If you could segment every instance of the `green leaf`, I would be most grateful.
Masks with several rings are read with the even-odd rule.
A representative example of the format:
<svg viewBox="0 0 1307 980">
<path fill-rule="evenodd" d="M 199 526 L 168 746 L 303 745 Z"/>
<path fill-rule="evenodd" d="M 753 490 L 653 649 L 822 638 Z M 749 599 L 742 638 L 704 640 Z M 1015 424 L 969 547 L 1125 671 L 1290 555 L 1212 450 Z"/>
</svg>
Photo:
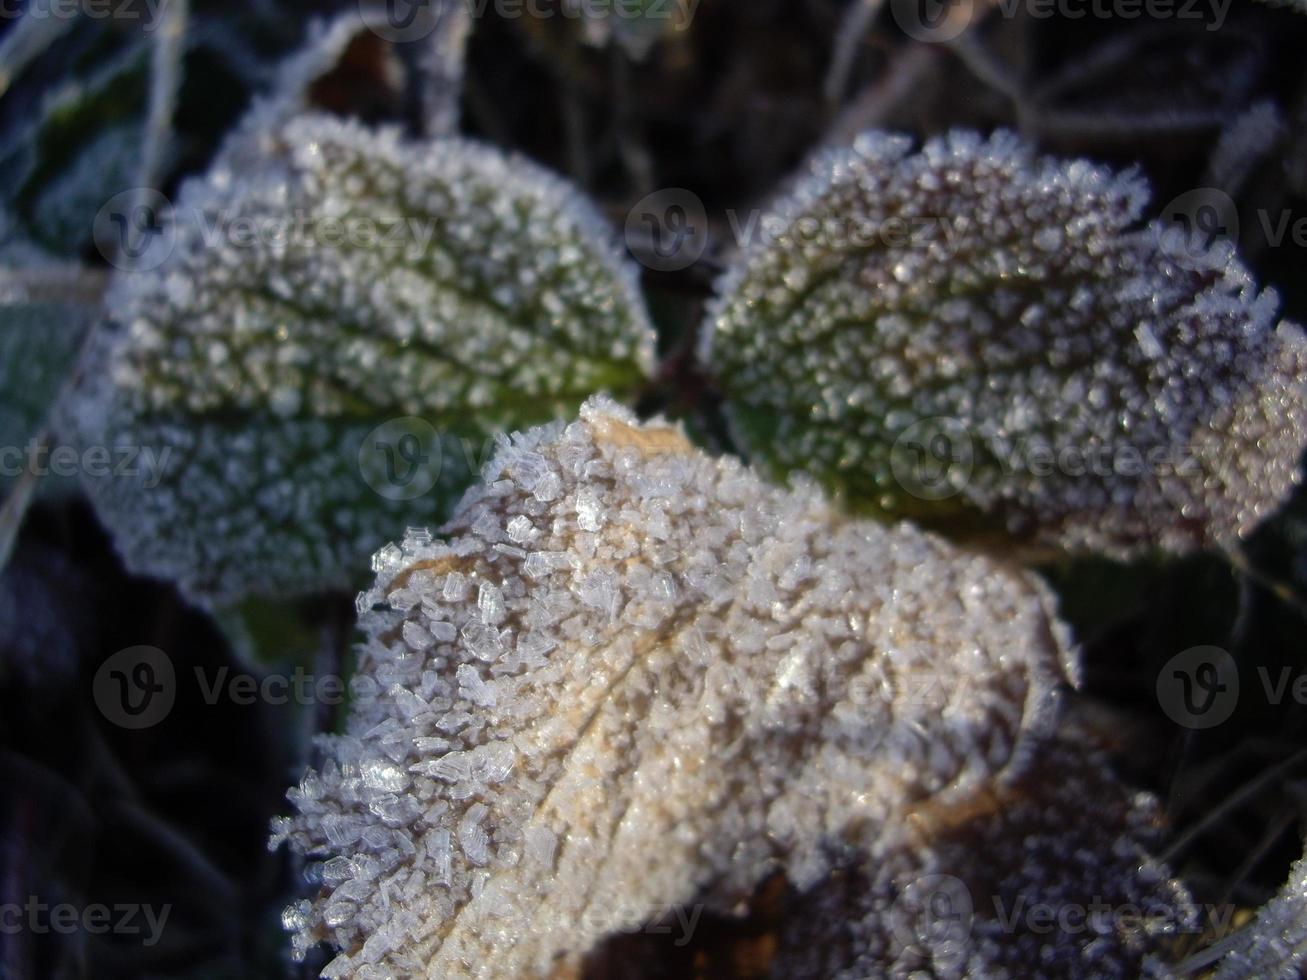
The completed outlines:
<svg viewBox="0 0 1307 980">
<path fill-rule="evenodd" d="M 963 132 L 934 140 L 914 154 L 908 140 L 869 132 L 849 148 L 821 153 L 774 208 L 725 280 L 704 332 L 700 356 L 719 380 L 738 442 L 780 477 L 796 471 L 811 472 L 857 511 L 916 520 L 954 534 L 1124 557 L 1158 548 L 1178 551 L 1233 542 L 1274 507 L 1293 481 L 1307 433 L 1306 342 L 1298 327 L 1275 323 L 1276 296 L 1258 291 L 1234 255 L 1156 225 L 1138 228 L 1148 190 L 1138 178 L 1079 162 L 1040 159 L 1008 133 L 985 140 Z"/>
<path fill-rule="evenodd" d="M 147 246 L 119 253 L 123 270 L 107 304 L 120 329 L 108 335 L 102 366 L 77 413 L 83 435 L 159 463 L 131 478 L 88 481 L 100 512 L 133 568 L 175 579 L 194 597 L 226 603 L 250 592 L 295 593 L 349 585 L 360 561 L 407 523 L 438 523 L 474 476 L 490 435 L 570 412 L 593 390 L 627 394 L 642 384 L 652 364 L 653 337 L 634 280 L 605 225 L 576 189 L 531 163 L 465 140 L 408 143 L 396 132 L 307 114 L 270 130 L 243 130 L 206 178 L 189 182 Z"/>
<path fill-rule="evenodd" d="M 102 275 L 91 270 L 58 262 L 19 233 L 13 215 L 0 206 L 0 569 L 6 565 L 27 509 L 39 490 L 47 494 L 77 486 L 74 476 L 83 461 L 72 446 L 59 444 L 53 429 L 85 342 L 95 320 L 104 286 Z"/>
<path fill-rule="evenodd" d="M 59 256 L 74 257 L 89 247 L 96 215 L 106 200 L 132 183 L 145 101 L 148 55 L 144 40 L 137 39 L 122 45 L 95 44 L 98 31 L 89 25 L 75 32 L 80 47 L 91 49 L 60 84 L 47 92 L 27 94 L 32 110 L 0 137 L 0 169 L 8 176 L 1 194 L 32 239 Z"/>
</svg>

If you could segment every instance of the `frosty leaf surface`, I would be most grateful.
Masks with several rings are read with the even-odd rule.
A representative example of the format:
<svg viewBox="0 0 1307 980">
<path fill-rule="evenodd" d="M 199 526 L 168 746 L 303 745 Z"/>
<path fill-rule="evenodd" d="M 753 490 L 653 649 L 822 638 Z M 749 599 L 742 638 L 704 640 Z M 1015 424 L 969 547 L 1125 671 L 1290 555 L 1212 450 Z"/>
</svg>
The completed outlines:
<svg viewBox="0 0 1307 980">
<path fill-rule="evenodd" d="M 93 480 L 90 490 L 130 563 L 139 570 L 175 577 L 195 596 L 228 599 L 255 588 L 292 592 L 345 584 L 364 557 L 407 522 L 441 520 L 478 465 L 481 445 L 491 433 L 572 411 L 590 391 L 629 392 L 651 366 L 652 338 L 634 283 L 601 221 L 571 186 L 524 160 L 460 139 L 411 144 L 394 132 L 310 113 L 263 136 L 258 166 L 250 167 L 248 134 L 241 134 L 242 158 L 184 186 L 167 227 L 141 253 L 156 267 L 121 273 L 108 300 L 118 329 L 104 349 L 102 379 L 78 412 L 87 438 L 173 452 L 162 480 Z M 396 430 L 368 451 L 368 434 L 383 424 Z"/>
<path fill-rule="evenodd" d="M 1131 977 L 1160 975 L 1143 966 L 1158 961 L 1169 942 L 1198 930 L 1199 912 L 1184 889 L 1150 853 L 1162 845 L 1158 801 L 1125 787 L 1084 743 L 1061 737 L 1043 742 L 1031 767 L 992 793 L 935 819 L 920 821 L 914 831 L 878 843 L 871 852 L 849 861 L 838 884 L 812 889 L 786 917 L 771 976 L 848 979 L 867 977 L 1018 977 L 1047 980 L 1070 977 Z M 1056 917 L 1053 930 L 1044 916 Z"/>
<path fill-rule="evenodd" d="M 71 374 L 81 342 L 89 326 L 91 317 L 85 307 L 48 302 L 17 302 L 0 305 L 0 446 L 5 450 L 4 469 L 0 474 L 0 495 L 2 499 L 27 460 L 29 443 L 39 435 L 55 407 L 56 399 Z M 48 464 L 38 461 L 37 465 L 43 468 Z"/>
<path fill-rule="evenodd" d="M 131 38 L 118 45 L 109 44 L 96 26 L 85 23 L 75 28 L 66 43 L 75 74 L 45 91 L 20 87 L 13 95 L 29 105 L 0 135 L 0 168 L 8 176 L 0 195 L 32 239 L 59 256 L 74 257 L 90 246 L 95 217 L 106 200 L 133 183 L 141 134 L 148 62 L 147 46 L 140 38 Z"/>
<path fill-rule="evenodd" d="M 12 214 L 0 208 L 0 449 L 4 454 L 0 459 L 0 503 L 6 498 L 21 473 L 48 468 L 48 459 L 34 458 L 30 449 L 56 414 L 56 401 L 70 380 L 82 343 L 96 315 L 93 298 L 100 287 L 95 276 L 82 270 L 56 260 L 22 235 Z"/>
<path fill-rule="evenodd" d="M 326 939 L 340 950 L 325 975 L 536 976 L 571 967 L 600 939 L 676 902 L 728 911 L 778 868 L 800 889 L 818 888 L 852 857 L 876 862 L 922 831 L 979 808 L 1026 773 L 1057 725 L 1057 691 L 1071 668 L 1063 630 L 1047 611 L 1048 595 L 1032 578 L 910 528 L 853 522 L 830 510 L 815 487 L 770 488 L 735 460 L 714 460 L 691 448 L 680 431 L 657 421 L 644 425 L 609 400 L 592 399 L 574 424 L 553 423 L 499 442 L 499 452 L 438 538 L 419 530 L 376 554 L 377 584 L 359 598 L 363 634 L 353 712 L 345 735 L 322 739 L 326 763 L 289 793 L 295 815 L 277 822 L 273 838 L 312 858 L 322 887 L 285 913 L 296 951 Z M 1098 951 L 1129 960 L 1137 951 L 1111 930 Z M 894 962 L 903 951 L 859 946 L 849 955 Z"/>
<path fill-rule="evenodd" d="M 1148 193 L 1141 179 L 1088 164 L 1039 158 L 1010 135 L 950 134 L 913 151 L 907 139 L 869 132 L 849 147 L 820 154 L 759 224 L 759 233 L 721 283 L 721 299 L 708 318 L 701 354 L 725 390 L 738 437 L 772 472 L 811 471 L 861 511 L 910 517 L 963 535 L 1000 533 L 1026 541 L 1115 555 L 1230 544 L 1274 507 L 1296 477 L 1307 422 L 1302 331 L 1276 321 L 1276 296 L 1259 292 L 1236 257 L 1178 229 L 1139 225 Z"/>
</svg>

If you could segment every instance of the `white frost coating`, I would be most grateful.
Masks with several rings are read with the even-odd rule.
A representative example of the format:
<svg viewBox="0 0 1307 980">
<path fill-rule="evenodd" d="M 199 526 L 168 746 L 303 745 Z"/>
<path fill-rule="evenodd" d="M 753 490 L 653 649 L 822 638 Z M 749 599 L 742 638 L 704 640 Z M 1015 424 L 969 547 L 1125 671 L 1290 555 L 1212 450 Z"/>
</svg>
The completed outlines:
<svg viewBox="0 0 1307 980">
<path fill-rule="evenodd" d="M 418 414 L 472 409 L 509 417 L 532 413 L 523 404 L 583 397 L 598 388 L 635 379 L 652 368 L 653 340 L 630 264 L 623 260 L 604 221 L 574 186 L 528 161 L 467 140 L 405 141 L 396 129 L 377 129 L 319 114 L 299 117 L 269 136 L 268 154 L 252 173 L 218 166 L 204 178 L 186 183 L 177 204 L 177 243 L 170 260 L 155 273 L 121 276 L 110 298 L 110 310 L 129 332 L 110 365 L 114 386 L 139 411 L 265 409 L 280 415 L 323 417 L 357 412 L 356 403 Z"/>
<path fill-rule="evenodd" d="M 1120 980 L 1169 976 L 1158 955 L 1168 941 L 1197 931 L 1201 918 L 1183 886 L 1147 850 L 1160 844 L 1159 806 L 1153 798 L 1126 789 L 1084 744 L 1059 741 L 1044 744 L 1033 767 L 972 805 L 940 812 L 878 842 L 869 858 L 854 863 L 840 882 L 814 890 L 786 913 L 772 977 L 853 980 L 875 977 L 949 978 L 953 980 L 1064 980 L 1069 977 Z"/>
<path fill-rule="evenodd" d="M 1281 892 L 1259 911 L 1255 920 L 1239 938 L 1237 946 L 1222 962 L 1213 980 L 1295 980 L 1302 976 L 1302 967 L 1307 964 L 1307 856 L 1303 856 L 1291 870 L 1289 878 Z"/>
<path fill-rule="evenodd" d="M 358 670 L 391 695 L 356 705 L 345 735 L 322 739 L 328 761 L 288 794 L 297 813 L 277 826 L 274 840 L 327 863 L 346 861 L 353 877 L 324 888 L 288 920 L 298 954 L 324 938 L 340 949 L 333 976 L 538 976 L 575 962 L 606 933 L 641 922 L 655 907 L 700 901 L 725 911 L 779 866 L 800 889 L 812 888 L 851 853 L 875 856 L 898 844 L 926 810 L 952 815 L 1022 779 L 1056 726 L 1056 690 L 1069 673 L 1064 631 L 1047 613 L 1048 595 L 1033 579 L 913 529 L 847 521 L 830 511 L 814 487 L 770 488 L 735 460 L 707 458 L 664 423 L 642 424 L 607 399 L 595 398 L 572 425 L 552 424 L 500 441 L 498 451 L 444 530 L 446 542 L 385 548 L 376 585 L 363 596 Z M 380 759 L 413 775 L 403 794 L 372 787 L 359 776 Z M 410 623 L 432 634 L 445 622 L 459 628 L 459 639 L 412 650 Z M 524 517 L 536 531 L 527 554 L 500 545 Z M 532 491 L 552 474 L 558 491 L 545 502 Z M 344 900 L 358 909 L 347 921 L 326 918 Z M 1097 944 L 1113 951 L 1121 937 L 1110 933 Z"/>
<path fill-rule="evenodd" d="M 175 247 L 159 269 L 118 275 L 107 302 L 118 332 L 105 331 L 101 355 L 72 421 L 84 444 L 141 447 L 167 460 L 166 472 L 86 480 L 101 517 L 133 570 L 176 580 L 194 599 L 227 602 L 256 589 L 283 594 L 344 586 L 397 524 L 442 520 L 471 478 L 490 433 L 571 413 L 593 391 L 624 393 L 641 383 L 653 365 L 653 334 L 632 272 L 599 214 L 575 187 L 530 162 L 464 139 L 408 142 L 397 132 L 317 114 L 290 115 L 301 88 L 330 63 L 359 24 L 346 18 L 285 72 L 284 92 L 251 113 L 207 176 L 186 182 L 176 200 Z M 384 422 L 410 416 L 417 451 L 388 461 L 407 482 L 385 486 L 384 452 L 405 448 L 397 431 L 370 456 L 377 472 L 362 473 L 359 459 L 366 435 Z"/>
<path fill-rule="evenodd" d="M 848 148 L 820 154 L 759 226 L 762 231 L 723 280 L 720 301 L 710 314 L 701 353 L 727 392 L 734 425 L 748 447 L 783 473 L 801 468 L 846 491 L 857 506 L 958 527 L 988 527 L 1067 548 L 1121 555 L 1157 547 L 1178 551 L 1231 543 L 1275 507 L 1294 480 L 1307 435 L 1307 343 L 1297 326 L 1276 323 L 1275 294 L 1257 292 L 1248 273 L 1228 249 L 1196 250 L 1158 225 L 1135 231 L 1149 194 L 1141 178 L 1088 164 L 1038 158 L 1009 133 L 986 139 L 963 132 L 932 140 L 915 154 L 908 139 L 868 132 Z M 917 480 L 943 466 L 949 483 Z M 926 450 L 921 472 L 912 453 Z"/>
</svg>

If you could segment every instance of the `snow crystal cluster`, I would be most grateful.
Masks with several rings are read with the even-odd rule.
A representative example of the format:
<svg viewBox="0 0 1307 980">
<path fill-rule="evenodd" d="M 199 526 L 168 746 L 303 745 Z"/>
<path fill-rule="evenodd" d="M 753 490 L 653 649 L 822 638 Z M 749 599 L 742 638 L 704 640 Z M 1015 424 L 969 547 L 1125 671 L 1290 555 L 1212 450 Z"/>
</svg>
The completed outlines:
<svg viewBox="0 0 1307 980">
<path fill-rule="evenodd" d="M 324 939 L 339 949 L 325 977 L 539 976 L 574 965 L 600 938 L 678 902 L 729 911 L 778 868 L 799 889 L 820 897 L 833 870 L 849 867 L 879 876 L 846 940 L 841 968 L 918 969 L 946 977 L 956 956 L 979 968 L 991 952 L 984 928 L 923 949 L 915 932 L 882 929 L 875 916 L 904 880 L 886 881 L 876 868 L 912 870 L 967 857 L 953 842 L 974 831 L 1010 866 L 1002 885 L 1058 898 L 1060 884 L 1110 898 L 1162 891 L 1137 852 L 1134 822 L 1143 809 L 1083 758 L 1054 756 L 1060 688 L 1074 678 L 1064 630 L 1048 611 L 1049 595 L 1033 578 L 911 528 L 848 521 L 829 509 L 813 485 L 771 488 L 735 460 L 708 458 L 663 422 L 643 424 L 607 399 L 595 398 L 571 424 L 553 423 L 505 440 L 442 534 L 416 530 L 375 555 L 376 585 L 360 596 L 359 696 L 344 735 L 321 737 L 325 762 L 289 794 L 296 813 L 278 821 L 273 838 L 308 856 L 316 894 L 286 910 L 298 954 Z M 1087 964 L 1136 962 L 1146 936 L 1111 922 L 1094 935 L 1032 935 L 1018 950 L 1032 968 L 1053 957 Z M 1061 820 L 1088 823 L 1076 810 L 1084 778 L 1105 802 L 1099 829 L 1067 844 L 1054 831 Z M 1044 766 L 1051 806 L 1026 784 Z M 992 819 L 985 816 L 996 796 L 1015 801 Z M 801 966 L 799 940 L 791 976 L 818 976 Z"/>
<path fill-rule="evenodd" d="M 399 133 L 312 113 L 284 92 L 254 109 L 206 176 L 186 183 L 156 244 L 169 255 L 156 269 L 123 272 L 116 280 L 107 306 L 118 331 L 106 333 L 102 364 L 77 412 L 76 427 L 87 444 L 142 447 L 171 457 L 162 482 L 116 478 L 90 481 L 91 495 L 133 568 L 173 578 L 199 599 L 227 600 L 257 589 L 291 592 L 341 585 L 398 523 L 442 520 L 477 468 L 467 464 L 493 432 L 570 413 L 593 391 L 625 392 L 641 381 L 652 365 L 653 336 L 633 276 L 601 219 L 575 188 L 527 161 L 463 139 L 408 142 Z M 421 418 L 425 443 L 386 447 L 398 472 L 421 460 L 430 492 L 399 503 L 375 487 L 357 463 L 365 436 L 377 426 L 397 418 Z M 312 52 L 293 61 L 286 75 L 302 87 L 325 62 Z M 339 26 L 318 39 L 331 50 L 343 47 L 349 31 Z M 451 445 L 434 446 L 437 430 Z"/>
<path fill-rule="evenodd" d="M 1291 870 L 1288 880 L 1279 894 L 1259 910 L 1256 918 L 1246 931 L 1238 936 L 1234 947 L 1214 974 L 1215 980 L 1298 980 L 1307 961 L 1307 856 L 1303 856 Z"/>
<path fill-rule="evenodd" d="M 985 139 L 961 132 L 935 139 L 913 154 L 908 139 L 869 132 L 849 148 L 822 153 L 759 225 L 760 233 L 725 279 L 700 352 L 728 394 L 733 422 L 744 444 L 779 471 L 806 470 L 846 493 L 855 506 L 950 527 L 995 530 L 1068 548 L 1113 553 L 1228 545 L 1274 507 L 1296 477 L 1300 453 L 1307 441 L 1306 343 L 1299 327 L 1275 322 L 1277 298 L 1257 289 L 1230 249 L 1206 245 L 1179 226 L 1138 226 L 1149 192 L 1140 178 L 1087 164 L 1037 158 L 1008 133 Z"/>
</svg>

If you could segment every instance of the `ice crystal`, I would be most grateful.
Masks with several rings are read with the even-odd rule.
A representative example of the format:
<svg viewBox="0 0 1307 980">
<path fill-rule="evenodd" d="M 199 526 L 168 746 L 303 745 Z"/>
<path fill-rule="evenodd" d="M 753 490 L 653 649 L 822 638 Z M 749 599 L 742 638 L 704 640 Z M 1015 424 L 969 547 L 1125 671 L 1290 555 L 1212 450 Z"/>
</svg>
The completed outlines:
<svg viewBox="0 0 1307 980">
<path fill-rule="evenodd" d="M 1126 978 L 1158 974 L 1149 966 L 1169 941 L 1198 930 L 1199 912 L 1185 891 L 1148 852 L 1147 846 L 1160 844 L 1158 808 L 1154 799 L 1130 792 L 1085 748 L 1058 741 L 1042 746 L 1038 760 L 1018 778 L 969 806 L 942 813 L 927 806 L 914 829 L 848 862 L 841 886 L 814 889 L 786 918 L 771 975 L 849 980 L 865 977 L 1018 977 L 1043 980 L 1071 977 Z"/>
<path fill-rule="evenodd" d="M 589 400 L 574 424 L 554 423 L 505 440 L 436 543 L 412 548 L 378 577 L 360 624 L 359 672 L 389 695 L 356 703 L 345 734 L 324 739 L 327 762 L 289 794 L 296 813 L 273 834 L 302 854 L 349 868 L 350 878 L 329 881 L 289 926 L 298 953 L 325 939 L 338 948 L 329 976 L 538 976 L 574 964 L 603 936 L 678 902 L 729 910 L 778 867 L 799 889 L 820 891 L 837 868 L 905 861 L 914 834 L 927 835 L 916 868 L 993 795 L 1014 797 L 988 836 L 1019 873 L 1009 881 L 1054 899 L 1100 886 L 1109 899 L 1152 892 L 1135 840 L 1134 804 L 1114 804 L 1099 835 L 1086 834 L 1072 866 L 1049 824 L 1073 817 L 1086 779 L 1100 799 L 1127 799 L 1093 763 L 1055 753 L 1058 693 L 1072 670 L 1063 630 L 1048 612 L 1048 594 L 1031 577 L 912 529 L 852 521 L 831 511 L 813 485 L 770 488 L 736 460 L 707 458 L 665 423 L 641 424 L 608 399 Z M 985 930 L 928 955 L 1094 964 L 1137 961 L 1149 937 L 1110 922 L 1092 937 L 1028 936 L 1005 954 L 988 950 Z M 899 963 L 911 936 L 887 947 L 871 922 L 856 927 L 842 966 Z M 388 815 L 396 795 L 361 778 L 374 765 L 393 765 L 409 775 L 404 815 Z M 536 531 L 526 558 L 497 545 L 524 517 Z M 1027 776 L 1042 758 L 1058 773 L 1052 789 L 1030 790 Z M 432 635 L 446 623 L 460 636 L 412 648 L 414 624 Z M 346 846 L 332 832 L 341 822 L 364 830 Z M 533 491 L 551 473 L 558 493 L 544 502 Z M 1033 856 L 1021 842 L 1050 835 Z M 399 730 L 403 743 L 377 735 Z"/>
<path fill-rule="evenodd" d="M 1291 869 L 1289 878 L 1281 892 L 1261 909 L 1253 923 L 1238 937 L 1235 947 L 1222 962 L 1215 975 L 1216 980 L 1264 980 L 1270 978 L 1293 980 L 1302 976 L 1302 968 L 1307 962 L 1307 855 Z"/>
<path fill-rule="evenodd" d="M 283 94 L 257 107 L 206 176 L 185 183 L 176 202 L 169 257 L 156 269 L 122 274 L 110 294 L 109 311 L 119 329 L 105 345 L 103 364 L 76 415 L 82 438 L 96 444 L 170 450 L 169 466 L 156 484 L 121 478 L 90 481 L 90 493 L 132 567 L 175 580 L 199 599 L 231 599 L 256 588 L 286 593 L 343 584 L 398 523 L 442 520 L 479 465 L 482 446 L 493 432 L 571 412 L 593 391 L 624 392 L 640 380 L 652 361 L 652 337 L 633 278 L 600 218 L 574 187 L 527 161 L 463 139 L 409 142 L 397 133 L 306 111 L 286 118 L 294 102 Z M 288 73 L 309 78 L 309 66 Z"/>
<path fill-rule="evenodd" d="M 727 277 L 705 333 L 702 354 L 728 394 L 733 424 L 745 445 L 779 472 L 811 471 L 863 509 L 907 516 L 968 533 L 993 529 L 1074 549 L 1123 554 L 1154 547 L 1178 550 L 1230 543 L 1276 505 L 1297 475 L 1298 457 L 1307 437 L 1306 343 L 1299 327 L 1275 323 L 1276 296 L 1260 293 L 1230 251 L 1160 224 L 1138 227 L 1148 193 L 1140 178 L 1089 164 L 1037 158 L 1011 135 L 954 134 L 929 141 L 917 154 L 905 138 L 869 132 L 848 148 L 822 153 L 759 225 L 759 233 Z"/>
</svg>

